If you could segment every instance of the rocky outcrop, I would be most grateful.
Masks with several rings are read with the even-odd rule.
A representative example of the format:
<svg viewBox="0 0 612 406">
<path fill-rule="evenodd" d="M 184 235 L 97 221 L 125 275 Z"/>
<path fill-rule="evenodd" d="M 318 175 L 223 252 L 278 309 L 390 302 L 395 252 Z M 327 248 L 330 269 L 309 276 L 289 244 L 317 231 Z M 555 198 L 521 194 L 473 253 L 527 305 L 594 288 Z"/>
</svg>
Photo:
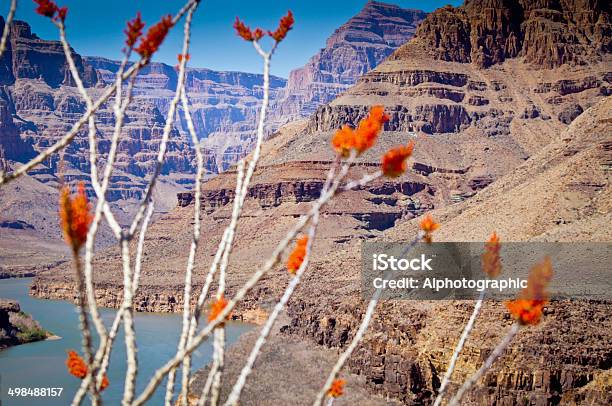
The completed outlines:
<svg viewBox="0 0 612 406">
<path fill-rule="evenodd" d="M 385 125 L 385 130 L 389 131 L 406 132 L 416 129 L 427 134 L 442 133 L 455 133 L 465 129 L 469 126 L 474 118 L 470 116 L 464 107 L 460 105 L 430 104 L 423 104 L 416 107 L 412 112 L 407 107 L 398 105 L 387 108 L 386 111 L 390 118 L 389 122 Z M 328 105 L 321 108 L 311 117 L 308 130 L 312 132 L 331 131 L 339 128 L 346 123 L 356 123 L 367 115 L 370 106 L 344 105 Z"/>
<path fill-rule="evenodd" d="M 559 113 L 558 117 L 559 121 L 560 121 L 566 124 L 569 124 L 581 114 L 583 113 L 582 107 L 578 104 L 573 104 L 569 106 Z"/>
<path fill-rule="evenodd" d="M 575 401 L 580 404 L 581 390 L 594 380 L 594 371 L 608 369 L 612 359 L 599 337 L 605 327 L 600 327 L 596 321 L 608 314 L 611 308 L 609 303 L 554 302 L 549 306 L 542 332 L 525 329 L 482 380 L 482 384 L 472 390 L 464 400 L 465 404 L 484 405 L 497 404 L 504 405 L 527 404 L 544 405 Z M 465 320 L 461 315 L 472 309 L 469 303 L 429 302 L 419 306 L 408 303 L 393 302 L 380 305 L 371 327 L 375 333 L 369 334 L 348 362 L 349 371 L 366 377 L 366 384 L 372 391 L 401 401 L 405 404 L 429 404 L 434 398 Z M 327 347 L 344 348 L 359 325 L 361 314 L 349 300 L 339 298 L 329 311 L 330 303 L 326 304 L 327 310 L 310 301 L 292 303 L 289 307 L 290 321 L 284 329 L 285 333 L 309 337 L 316 343 Z M 461 382 L 478 368 L 491 350 L 501 332 L 506 330 L 511 322 L 502 304 L 490 302 L 486 314 L 482 314 L 455 372 L 453 382 Z M 610 397 L 605 385 L 591 387 L 594 404 L 607 404 Z M 454 393 L 458 387 L 452 383 L 449 393 Z M 564 334 L 555 334 L 562 330 Z"/>
<path fill-rule="evenodd" d="M 247 197 L 254 199 L 259 203 L 262 208 L 273 207 L 285 202 L 290 202 L 295 203 L 312 201 L 319 197 L 324 182 L 319 180 L 306 180 L 302 181 L 291 181 L 263 184 L 259 184 L 249 188 L 247 192 Z M 235 191 L 231 189 L 219 189 L 217 190 L 205 190 L 202 194 L 202 208 L 205 212 L 210 213 L 221 207 L 234 201 Z M 186 206 L 193 202 L 193 192 L 178 193 L 179 206 Z"/>
<path fill-rule="evenodd" d="M 348 214 L 363 223 L 366 229 L 384 230 L 393 226 L 396 220 L 408 214 L 414 216 L 426 207 L 405 201 L 410 197 L 422 192 L 433 194 L 433 187 L 425 182 L 413 181 L 404 181 L 400 182 L 384 182 L 365 187 L 361 189 L 367 193 L 366 200 L 374 205 L 366 210 L 348 210 L 336 214 Z M 319 198 L 325 179 L 295 179 L 256 183 L 247 190 L 247 199 L 255 203 L 263 210 L 275 208 L 285 204 L 297 204 L 314 201 Z M 230 187 L 209 187 L 205 185 L 202 191 L 201 204 L 202 210 L 209 215 L 233 202 L 235 194 L 235 189 Z M 306 165 L 323 166 L 330 165 L 331 162 L 319 161 L 321 162 L 305 162 L 277 165 L 265 169 L 269 171 L 273 171 L 281 173 L 285 168 L 292 169 L 297 165 Z M 194 192 L 178 193 L 179 206 L 184 207 L 193 204 Z M 227 179 L 236 176 L 235 172 L 229 171 L 221 175 Z M 377 207 L 384 207 L 384 210 L 377 210 Z"/>
<path fill-rule="evenodd" d="M 362 10 L 339 28 L 329 37 L 324 48 L 311 58 L 305 66 L 291 72 L 286 86 L 279 95 L 272 109 L 272 119 L 277 125 L 300 118 L 310 116 L 318 106 L 328 103 L 355 83 L 359 77 L 372 69 L 399 47 L 413 37 L 417 27 L 427 14 L 420 10 L 404 9 L 394 5 L 369 0 Z"/>
<path fill-rule="evenodd" d="M 50 41 L 41 39 L 31 32 L 30 26 L 26 22 L 20 21 L 14 21 L 11 26 L 7 48 L 0 61 L 0 85 L 9 85 L 20 79 L 39 79 L 51 87 L 56 88 L 62 85 L 74 86 L 64 55 L 61 43 L 57 41 Z M 83 79 L 84 84 L 89 87 L 94 86 L 97 82 L 96 72 L 90 67 L 83 63 L 82 58 L 73 51 L 76 66 Z M 4 27 L 4 19 L 0 16 L 0 32 Z"/>
<path fill-rule="evenodd" d="M 49 333 L 42 329 L 38 323 L 27 314 L 21 311 L 19 303 L 13 300 L 0 298 L 0 350 L 12 346 L 45 339 L 49 336 Z"/>
<path fill-rule="evenodd" d="M 523 57 L 526 62 L 549 68 L 558 67 L 565 64 L 581 65 L 588 64 L 591 59 L 611 51 L 612 45 L 610 41 L 611 24 L 610 5 L 604 1 L 591 1 L 575 0 L 562 2 L 515 0 L 470 0 L 460 7 L 447 6 L 436 11 L 420 25 L 417 34 L 426 51 L 434 58 L 449 62 L 472 63 L 483 69 L 501 63 L 510 58 Z"/>
</svg>

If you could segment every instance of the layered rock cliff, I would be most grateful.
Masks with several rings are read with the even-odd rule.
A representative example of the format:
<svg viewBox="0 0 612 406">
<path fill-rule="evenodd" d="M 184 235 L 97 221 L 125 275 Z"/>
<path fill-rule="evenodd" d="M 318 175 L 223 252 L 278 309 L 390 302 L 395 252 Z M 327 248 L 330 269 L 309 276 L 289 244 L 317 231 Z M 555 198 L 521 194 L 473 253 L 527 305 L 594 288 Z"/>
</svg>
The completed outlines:
<svg viewBox="0 0 612 406">
<path fill-rule="evenodd" d="M 199 68 L 188 68 L 186 75 L 186 89 L 191 105 L 191 112 L 197 134 L 207 155 L 206 168 L 211 173 L 222 172 L 249 152 L 255 139 L 257 116 L 263 96 L 263 75 L 238 72 L 222 72 Z M 136 102 L 149 104 L 155 107 L 162 115 L 166 115 L 177 81 L 177 70 L 173 67 L 160 63 L 152 63 L 143 69 L 136 82 Z M 102 83 L 108 84 L 112 83 L 120 62 L 96 57 L 85 57 L 85 62 L 96 70 Z M 286 80 L 272 75 L 270 83 L 270 96 L 272 100 L 277 99 L 279 93 L 285 86 Z M 179 110 L 179 117 L 175 125 L 181 136 L 187 136 L 187 125 L 183 114 Z"/>
<path fill-rule="evenodd" d="M 609 2 L 576 0 L 559 2 L 553 1 L 510 0 L 467 0 L 463 6 L 456 8 L 449 6 L 437 10 L 417 31 L 417 36 L 425 46 L 425 51 L 436 59 L 453 62 L 472 63 L 480 67 L 489 67 L 512 58 L 523 57 L 526 62 L 549 68 L 558 67 L 565 64 L 578 65 L 585 65 L 612 50 L 612 44 L 610 38 L 611 27 Z M 398 52 L 395 57 L 402 57 L 402 53 Z"/>
<path fill-rule="evenodd" d="M 516 0 L 473 0 L 460 7 L 447 6 L 432 13 L 419 25 L 415 38 L 399 48 L 386 60 L 360 78 L 356 85 L 327 105 L 319 107 L 310 120 L 306 132 L 313 135 L 329 132 L 347 122 L 354 124 L 367 113 L 368 105 L 383 104 L 391 117 L 385 128 L 389 131 L 402 132 L 415 131 L 420 134 L 433 135 L 459 147 L 456 153 L 468 161 L 474 177 L 502 175 L 545 145 L 584 110 L 610 94 L 610 66 L 612 59 L 610 44 L 610 11 L 607 2 L 523 2 Z M 506 149 L 502 152 L 483 145 L 491 142 Z M 438 159 L 456 160 L 457 156 L 440 157 L 438 153 Z M 462 140 L 469 133 L 470 144 L 462 144 Z M 478 167 L 487 168 L 479 174 Z"/>
<path fill-rule="evenodd" d="M 315 112 L 318 106 L 327 104 L 355 83 L 358 78 L 376 66 L 396 49 L 413 37 L 418 25 L 425 17 L 426 13 L 420 10 L 404 9 L 394 5 L 369 0 L 362 10 L 339 28 L 327 39 L 326 46 L 310 59 L 306 65 L 291 72 L 286 86 L 279 95 L 272 108 L 272 121 L 277 125 L 308 116 Z"/>
<path fill-rule="evenodd" d="M 86 107 L 70 76 L 60 42 L 43 40 L 32 33 L 28 24 L 21 21 L 14 21 L 11 27 L 7 48 L 0 62 L 0 125 L 3 134 L 0 140 L 0 159 L 5 167 L 26 161 L 61 138 L 85 111 Z M 151 171 L 165 121 L 160 109 L 148 100 L 136 100 L 127 113 L 124 137 L 119 146 L 118 167 L 111 182 L 108 196 L 111 201 L 140 198 L 146 184 L 144 177 Z M 57 186 L 59 172 L 68 181 L 79 179 L 87 181 L 89 172 L 88 145 L 85 128 L 62 153 L 51 157 L 30 173 L 36 180 Z M 173 130 L 169 147 L 168 159 L 162 172 L 166 175 L 171 171 L 179 173 L 168 181 L 181 183 L 183 177 L 193 172 L 193 151 L 186 139 L 180 136 L 179 130 Z M 97 129 L 99 137 L 98 146 L 103 161 L 107 153 L 114 124 L 111 103 L 106 103 L 96 116 Z M 105 84 L 94 67 L 83 60 L 80 55 L 73 53 L 74 59 L 88 92 L 95 98 L 99 97 Z"/>
<path fill-rule="evenodd" d="M 86 109 L 84 102 L 74 86 L 59 42 L 43 40 L 32 33 L 28 24 L 22 21 L 15 21 L 12 25 L 6 50 L 0 62 L 0 169 L 10 169 L 17 163 L 26 161 L 58 140 L 72 125 Z M 237 72 L 218 72 L 205 69 L 188 69 L 187 88 L 193 108 L 192 114 L 205 151 L 205 163 L 207 171 L 214 173 L 224 170 L 237 159 L 247 153 L 254 137 L 256 116 L 262 97 L 262 76 Z M 146 185 L 145 178 L 152 170 L 165 121 L 165 116 L 176 85 L 177 73 L 174 67 L 158 63 L 153 63 L 143 69 L 136 82 L 134 101 L 127 112 L 122 140 L 119 145 L 116 169 L 109 188 L 108 198 L 124 209 L 141 197 Z M 162 172 L 162 187 L 171 197 L 161 196 L 159 210 L 167 210 L 175 204 L 173 194 L 192 182 L 194 169 L 194 153 L 187 134 L 183 114 L 179 111 L 179 116 L 171 133 L 167 156 Z M 86 129 L 83 129 L 61 155 L 53 156 L 29 173 L 41 182 L 57 185 L 59 172 L 67 181 L 80 180 L 88 181 L 89 168 Z M 89 93 L 95 98 L 99 97 L 104 87 L 112 82 L 119 65 L 116 61 L 92 57 L 83 58 L 74 52 L 75 62 Z M 99 139 L 98 146 L 103 163 L 114 125 L 112 99 L 97 112 L 96 122 Z M 271 77 L 272 98 L 285 83 L 284 79 Z M 0 19 L 0 30 L 5 25 Z"/>
<path fill-rule="evenodd" d="M 0 85 L 9 85 L 20 79 L 38 79 L 50 86 L 56 88 L 62 85 L 74 86 L 64 55 L 61 43 L 57 41 L 44 40 L 32 33 L 29 25 L 23 21 L 14 21 L 11 26 L 7 47 L 0 61 Z M 73 51 L 76 66 L 86 86 L 94 86 L 97 82 L 96 72 L 90 67 L 83 63 L 82 58 Z M 4 30 L 5 20 L 0 15 L 0 29 Z"/>
</svg>

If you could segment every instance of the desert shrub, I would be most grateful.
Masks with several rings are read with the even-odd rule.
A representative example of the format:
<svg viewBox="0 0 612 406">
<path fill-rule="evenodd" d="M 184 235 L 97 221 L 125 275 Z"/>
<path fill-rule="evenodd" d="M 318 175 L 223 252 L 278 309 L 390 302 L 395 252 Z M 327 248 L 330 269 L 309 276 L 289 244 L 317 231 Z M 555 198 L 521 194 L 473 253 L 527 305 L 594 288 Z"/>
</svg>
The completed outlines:
<svg viewBox="0 0 612 406">
<path fill-rule="evenodd" d="M 51 334 L 41 327 L 39 323 L 35 320 L 26 312 L 21 311 L 17 313 L 13 313 L 9 316 L 10 322 L 18 331 L 17 337 L 20 342 L 25 343 L 42 340 L 46 338 Z"/>
</svg>

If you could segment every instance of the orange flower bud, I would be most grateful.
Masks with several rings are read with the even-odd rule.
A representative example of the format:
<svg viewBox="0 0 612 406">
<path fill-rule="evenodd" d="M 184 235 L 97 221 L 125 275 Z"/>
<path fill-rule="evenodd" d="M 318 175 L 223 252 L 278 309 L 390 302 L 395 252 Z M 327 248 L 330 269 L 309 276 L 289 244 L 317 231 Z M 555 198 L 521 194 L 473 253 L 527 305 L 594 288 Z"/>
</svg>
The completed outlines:
<svg viewBox="0 0 612 406">
<path fill-rule="evenodd" d="M 156 52 L 168 33 L 173 24 L 171 15 L 167 15 L 161 19 L 158 23 L 149 28 L 145 36 L 141 40 L 139 46 L 134 50 L 144 58 L 149 58 Z"/>
<path fill-rule="evenodd" d="M 100 391 L 104 391 L 109 385 L 109 380 L 106 374 L 103 377 L 102 381 L 100 385 Z"/>
<path fill-rule="evenodd" d="M 247 41 L 254 41 L 255 39 L 253 33 L 249 27 L 242 21 L 237 16 L 233 27 L 236 31 L 237 35 Z"/>
<path fill-rule="evenodd" d="M 296 246 L 293 251 L 290 255 L 287 262 L 287 268 L 289 273 L 295 274 L 302 264 L 305 258 L 306 254 L 306 248 L 308 241 L 308 236 L 304 236 L 298 240 Z"/>
<path fill-rule="evenodd" d="M 335 150 L 344 157 L 348 157 L 351 149 L 354 148 L 354 141 L 355 139 L 354 130 L 347 125 L 345 125 L 336 132 L 332 139 L 332 145 Z"/>
<path fill-rule="evenodd" d="M 45 17 L 54 18 L 59 9 L 57 5 L 54 1 L 50 0 L 33 0 L 37 5 L 35 12 L 40 15 Z"/>
<path fill-rule="evenodd" d="M 68 352 L 68 357 L 66 361 L 66 365 L 69 373 L 74 376 L 81 379 L 85 378 L 87 371 L 87 367 L 84 361 L 75 351 L 72 350 Z"/>
<path fill-rule="evenodd" d="M 273 38 L 277 42 L 281 42 L 286 36 L 288 32 L 292 29 L 294 22 L 294 18 L 292 12 L 288 11 L 286 15 L 281 18 L 279 22 L 279 26 L 277 28 L 274 32 L 268 30 L 268 35 Z"/>
<path fill-rule="evenodd" d="M 68 9 L 66 8 L 68 7 L 60 7 L 62 8 L 58 8 L 56 18 L 60 20 L 63 24 L 64 23 L 67 16 Z"/>
<path fill-rule="evenodd" d="M 543 308 L 545 304 L 544 301 L 520 299 L 517 299 L 512 301 L 507 302 L 506 306 L 514 318 L 522 325 L 535 325 L 540 322 Z"/>
<path fill-rule="evenodd" d="M 82 358 L 78 355 L 79 354 L 71 349 L 68 353 L 68 357 L 66 361 L 66 365 L 69 373 L 74 376 L 80 379 L 84 379 L 86 377 L 88 370 L 87 366 Z M 106 374 L 103 377 L 100 387 L 101 391 L 105 390 L 109 385 L 109 380 Z"/>
<path fill-rule="evenodd" d="M 221 297 L 212 303 L 211 302 L 208 318 L 209 323 L 214 321 L 223 311 L 229 302 L 227 300 L 222 294 Z M 229 320 L 230 316 L 229 313 L 226 317 L 226 320 Z"/>
<path fill-rule="evenodd" d="M 552 278 L 553 273 L 551 260 L 548 256 L 542 263 L 536 265 L 531 269 L 528 281 L 528 286 L 524 289 L 516 300 L 510 301 L 506 304 L 508 309 L 514 318 L 522 325 L 535 325 L 539 323 L 541 319 L 543 309 L 548 301 L 548 295 L 545 289 Z"/>
<path fill-rule="evenodd" d="M 190 59 L 190 54 L 184 54 L 186 55 L 180 54 L 178 54 L 177 57 L 179 63 L 181 63 L 183 59 L 183 55 L 185 57 L 185 61 L 189 61 Z"/>
<path fill-rule="evenodd" d="M 333 398 L 337 398 L 343 395 L 344 393 L 344 387 L 346 383 L 346 381 L 342 379 L 335 379 L 332 383 L 327 393 L 328 396 Z"/>
<path fill-rule="evenodd" d="M 135 18 L 127 22 L 127 26 L 124 32 L 126 36 L 126 44 L 128 48 L 132 48 L 140 37 L 142 36 L 142 30 L 146 24 L 142 20 L 140 11 L 138 12 Z"/>
<path fill-rule="evenodd" d="M 439 229 L 440 225 L 434 221 L 431 215 L 427 214 L 420 223 L 420 228 L 425 234 L 423 240 L 428 243 L 432 243 L 432 233 Z"/>
<path fill-rule="evenodd" d="M 359 153 L 362 153 L 374 145 L 381 130 L 382 130 L 384 123 L 389 120 L 389 116 L 385 115 L 383 106 L 373 106 L 365 119 L 361 120 L 358 127 L 355 132 L 355 147 Z"/>
<path fill-rule="evenodd" d="M 399 146 L 388 151 L 382 158 L 382 171 L 385 176 L 390 177 L 397 177 L 403 174 L 407 169 L 407 165 L 406 161 L 412 154 L 414 147 L 414 143 L 412 140 L 405 146 Z"/>
<path fill-rule="evenodd" d="M 84 182 L 80 182 L 76 196 L 71 197 L 70 192 L 68 187 L 64 187 L 60 194 L 60 218 L 65 240 L 77 252 L 86 240 L 89 227 L 92 221 L 93 217 L 90 213 L 90 207 L 85 190 Z"/>
<path fill-rule="evenodd" d="M 256 28 L 253 32 L 253 37 L 255 41 L 259 41 L 265 35 L 264 31 L 260 28 Z"/>
<path fill-rule="evenodd" d="M 481 256 L 482 262 L 483 271 L 491 277 L 493 278 L 498 276 L 501 272 L 501 260 L 499 255 L 500 249 L 500 242 L 499 238 L 495 232 L 494 232 L 488 241 L 485 245 L 485 253 Z"/>
<path fill-rule="evenodd" d="M 361 120 L 356 130 L 352 129 L 346 125 L 336 132 L 332 140 L 332 145 L 335 150 L 346 158 L 349 154 L 353 148 L 359 155 L 374 145 L 381 130 L 382 130 L 384 123 L 390 119 L 384 112 L 383 106 L 373 106 L 370 110 L 368 116 Z"/>
</svg>

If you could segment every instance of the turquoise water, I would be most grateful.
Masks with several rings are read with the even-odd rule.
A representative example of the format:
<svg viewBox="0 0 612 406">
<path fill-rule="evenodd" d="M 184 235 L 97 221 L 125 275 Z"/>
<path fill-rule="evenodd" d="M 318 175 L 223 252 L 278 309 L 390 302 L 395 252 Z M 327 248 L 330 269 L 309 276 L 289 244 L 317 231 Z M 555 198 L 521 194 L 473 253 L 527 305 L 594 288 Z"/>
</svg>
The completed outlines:
<svg viewBox="0 0 612 406">
<path fill-rule="evenodd" d="M 61 337 L 61 340 L 37 342 L 13 347 L 0 352 L 0 405 L 5 406 L 68 405 L 77 389 L 81 381 L 67 373 L 65 363 L 67 350 L 74 349 L 81 353 L 81 340 L 76 307 L 70 303 L 63 301 L 37 299 L 28 295 L 28 289 L 31 279 L 0 279 L 0 297 L 18 300 L 23 311 L 32 314 L 42 327 Z M 155 370 L 173 356 L 180 333 L 182 321 L 180 315 L 172 314 L 137 313 L 135 317 L 135 327 L 137 331 L 139 371 L 137 382 L 137 394 L 141 391 Z M 125 348 L 122 334 L 120 334 L 113 349 L 108 375 L 111 385 L 102 393 L 105 404 L 116 405 L 120 404 L 124 381 L 125 363 Z M 63 387 L 62 397 L 9 397 L 8 390 L 16 387 L 34 388 L 39 387 Z M 193 364 L 196 369 L 202 367 L 211 360 L 211 344 L 205 342 L 195 354 Z M 227 343 L 233 343 L 243 333 L 252 328 L 248 324 L 236 323 L 227 323 Z M 165 388 L 163 384 L 149 403 L 153 405 L 162 405 Z M 115 310 L 103 308 L 101 312 L 105 323 L 109 327 L 114 318 Z"/>
</svg>

